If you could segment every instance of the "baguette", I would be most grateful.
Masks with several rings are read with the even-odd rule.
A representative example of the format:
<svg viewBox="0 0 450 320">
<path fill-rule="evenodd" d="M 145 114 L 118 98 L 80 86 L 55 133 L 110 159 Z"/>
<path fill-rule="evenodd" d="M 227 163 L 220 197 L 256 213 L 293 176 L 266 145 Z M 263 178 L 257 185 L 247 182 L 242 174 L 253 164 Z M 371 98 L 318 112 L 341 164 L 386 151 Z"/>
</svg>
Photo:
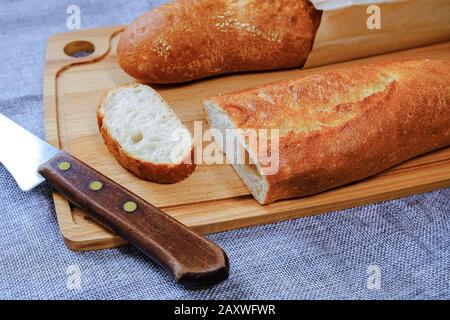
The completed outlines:
<svg viewBox="0 0 450 320">
<path fill-rule="evenodd" d="M 193 163 L 194 151 L 193 140 L 188 130 L 177 117 L 170 107 L 157 92 L 147 86 L 136 84 L 132 84 L 115 88 L 105 93 L 97 109 L 98 125 L 105 144 L 121 165 L 142 179 L 165 184 L 178 182 L 190 176 L 196 167 Z"/>
<path fill-rule="evenodd" d="M 412 60 L 404 61 L 384 62 L 320 73 L 305 77 L 278 82 L 239 92 L 211 97 L 203 102 L 210 126 L 223 132 L 227 129 L 246 128 L 279 129 L 279 170 L 274 175 L 262 175 L 262 159 L 257 159 L 255 165 L 235 163 L 234 167 L 257 201 L 263 205 L 282 199 L 310 195 L 366 178 L 411 158 L 450 145 L 450 62 L 442 60 Z M 252 159 L 256 158 L 257 150 L 238 137 Z"/>
<path fill-rule="evenodd" d="M 321 12 L 316 10 L 308 0 L 249 0 L 245 1 L 231 0 L 177 0 L 156 8 L 134 21 L 121 35 L 117 50 L 119 66 L 131 76 L 143 82 L 154 83 L 178 83 L 215 75 L 235 72 L 289 68 L 303 65 L 311 49 L 316 31 L 320 22 Z"/>
</svg>

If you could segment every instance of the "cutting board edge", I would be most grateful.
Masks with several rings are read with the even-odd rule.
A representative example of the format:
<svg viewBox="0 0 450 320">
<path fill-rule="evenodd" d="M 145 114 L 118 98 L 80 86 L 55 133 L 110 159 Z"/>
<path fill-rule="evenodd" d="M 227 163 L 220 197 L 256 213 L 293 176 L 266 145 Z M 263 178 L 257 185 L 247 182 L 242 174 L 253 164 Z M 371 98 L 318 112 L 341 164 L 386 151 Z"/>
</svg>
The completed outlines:
<svg viewBox="0 0 450 320">
<path fill-rule="evenodd" d="M 123 31 L 126 26 L 120 25 L 115 26 L 54 34 L 48 38 L 45 57 L 44 82 L 44 92 L 43 96 L 44 108 L 44 121 L 45 135 L 47 142 L 60 150 L 62 145 L 60 138 L 59 132 L 58 111 L 59 113 L 57 91 L 59 75 L 67 69 L 78 65 L 85 64 L 94 63 L 102 59 L 107 55 L 111 48 L 111 40 L 114 36 Z M 127 245 L 125 241 L 119 237 L 111 233 L 102 233 L 102 236 L 94 239 L 90 233 L 85 231 L 86 226 L 77 224 L 73 221 L 70 203 L 58 193 L 53 190 L 52 195 L 59 228 L 65 244 L 70 249 L 76 251 L 86 251 L 116 247 Z M 64 48 L 71 43 L 77 41 L 90 41 L 95 47 L 95 51 L 89 56 L 82 58 L 76 58 L 69 56 L 64 52 Z M 102 34 L 110 35 L 105 38 Z"/>
</svg>

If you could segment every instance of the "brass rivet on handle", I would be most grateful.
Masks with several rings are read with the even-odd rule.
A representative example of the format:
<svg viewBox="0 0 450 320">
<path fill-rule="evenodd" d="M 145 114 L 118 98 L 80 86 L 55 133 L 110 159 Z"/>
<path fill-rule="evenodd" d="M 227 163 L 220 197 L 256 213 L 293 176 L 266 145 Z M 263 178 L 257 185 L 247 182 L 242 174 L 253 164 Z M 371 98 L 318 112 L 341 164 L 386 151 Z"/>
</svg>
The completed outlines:
<svg viewBox="0 0 450 320">
<path fill-rule="evenodd" d="M 129 212 L 127 213 L 131 213 L 133 212 L 137 209 L 137 205 L 136 202 L 132 201 L 128 201 L 124 203 L 123 206 L 124 211 Z"/>
<path fill-rule="evenodd" d="M 71 168 L 71 164 L 69 162 L 63 161 L 64 162 L 60 162 L 58 165 L 59 170 L 64 171 L 66 171 L 70 169 Z"/>
<path fill-rule="evenodd" d="M 98 191 L 102 189 L 103 188 L 103 184 L 99 181 L 93 181 L 89 184 L 89 188 L 94 191 Z"/>
</svg>

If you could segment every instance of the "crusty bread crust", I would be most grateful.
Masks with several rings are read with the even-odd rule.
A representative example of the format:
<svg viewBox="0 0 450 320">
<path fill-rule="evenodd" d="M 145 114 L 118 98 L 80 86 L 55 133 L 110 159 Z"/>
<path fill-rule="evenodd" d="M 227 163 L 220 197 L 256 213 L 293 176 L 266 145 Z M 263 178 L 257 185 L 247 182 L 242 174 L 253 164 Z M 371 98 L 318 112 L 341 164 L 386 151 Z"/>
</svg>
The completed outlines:
<svg viewBox="0 0 450 320">
<path fill-rule="evenodd" d="M 106 125 L 104 125 L 104 115 L 103 110 L 105 99 L 109 91 L 106 91 L 103 95 L 97 109 L 97 119 L 100 132 L 103 138 L 104 142 L 108 149 L 122 166 L 130 171 L 142 179 L 162 184 L 170 184 L 179 182 L 185 179 L 191 175 L 195 169 L 194 158 L 194 145 L 181 164 L 160 164 L 151 162 L 143 161 L 134 157 L 125 151 L 118 142 L 111 135 Z M 130 87 L 137 86 L 137 84 L 128 84 L 120 87 Z"/>
<path fill-rule="evenodd" d="M 152 83 L 177 83 L 225 73 L 289 68 L 303 65 L 311 49 L 316 32 L 320 22 L 321 12 L 316 10 L 308 0 L 249 0 L 245 1 L 231 0 L 178 0 L 163 5 L 152 10 L 135 21 L 122 33 L 118 46 L 118 60 L 121 67 L 129 74 L 140 81 Z"/>
<path fill-rule="evenodd" d="M 277 174 L 263 177 L 269 188 L 260 203 L 266 204 L 280 199 L 310 195 L 368 177 L 416 156 L 450 145 L 450 61 L 438 60 L 414 60 L 408 61 L 384 62 L 320 73 L 305 77 L 270 84 L 232 94 L 218 95 L 207 100 L 227 115 L 236 128 L 280 129 L 280 168 Z M 257 150 L 249 150 L 255 154 Z"/>
</svg>

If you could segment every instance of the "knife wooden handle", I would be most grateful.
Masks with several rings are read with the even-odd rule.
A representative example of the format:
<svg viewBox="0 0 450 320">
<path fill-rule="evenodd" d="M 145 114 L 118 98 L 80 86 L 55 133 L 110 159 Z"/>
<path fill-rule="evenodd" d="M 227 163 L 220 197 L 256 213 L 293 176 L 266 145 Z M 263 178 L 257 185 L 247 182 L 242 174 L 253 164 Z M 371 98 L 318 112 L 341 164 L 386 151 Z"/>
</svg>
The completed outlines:
<svg viewBox="0 0 450 320">
<path fill-rule="evenodd" d="M 173 277 L 176 282 L 190 288 L 215 284 L 226 279 L 229 273 L 229 265 L 227 256 L 221 248 L 212 242 L 195 233 L 187 227 L 144 200 L 67 153 L 62 151 L 39 168 L 39 173 L 60 193 L 72 203 L 84 209 L 90 217 L 122 237 L 159 264 Z"/>
</svg>

